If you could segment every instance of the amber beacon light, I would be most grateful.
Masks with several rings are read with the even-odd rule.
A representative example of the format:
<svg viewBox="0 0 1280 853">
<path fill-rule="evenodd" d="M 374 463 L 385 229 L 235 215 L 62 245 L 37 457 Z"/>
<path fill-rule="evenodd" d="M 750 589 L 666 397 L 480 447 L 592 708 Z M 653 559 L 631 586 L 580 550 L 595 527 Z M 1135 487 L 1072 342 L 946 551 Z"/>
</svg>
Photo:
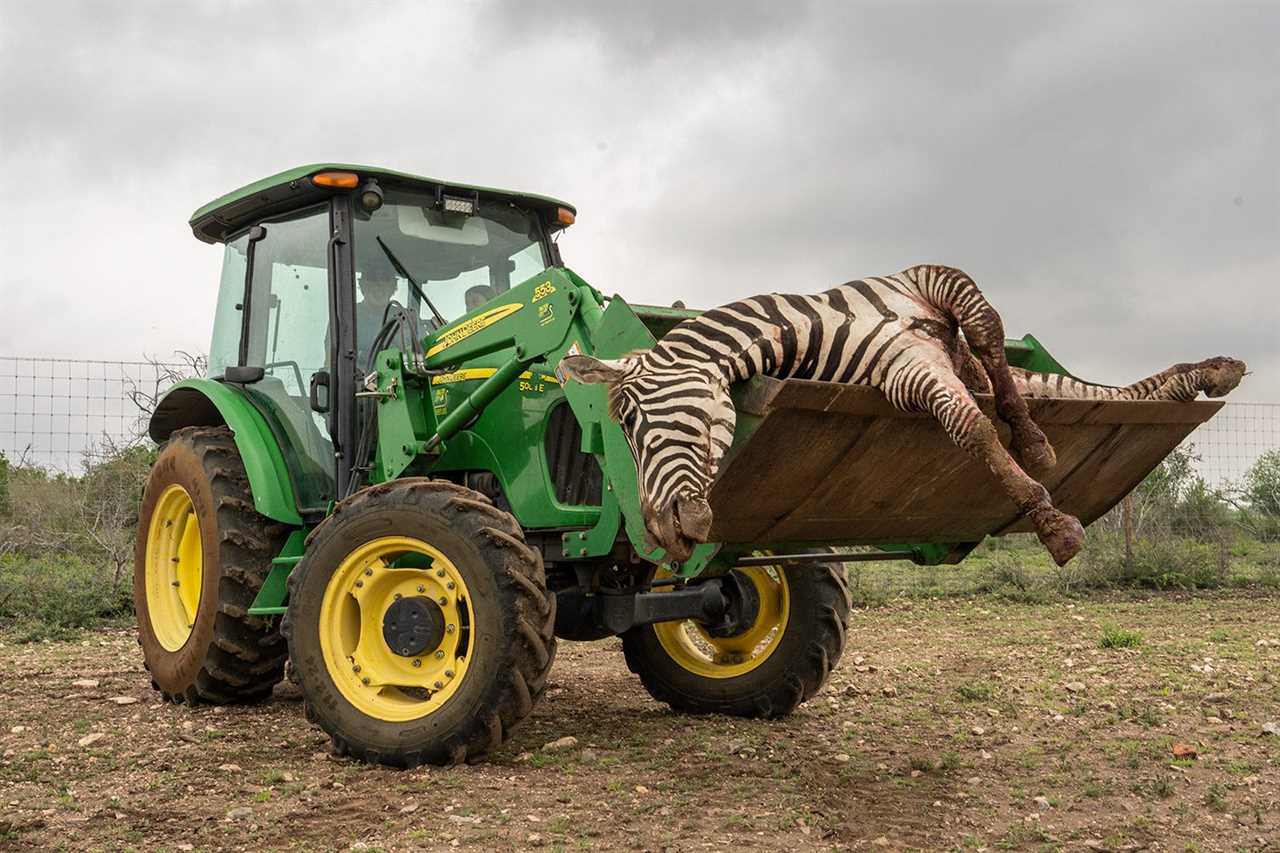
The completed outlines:
<svg viewBox="0 0 1280 853">
<path fill-rule="evenodd" d="M 313 184 L 320 186 L 347 189 L 354 189 L 360 181 L 357 174 L 349 172 L 323 172 L 313 176 L 311 180 Z"/>
</svg>

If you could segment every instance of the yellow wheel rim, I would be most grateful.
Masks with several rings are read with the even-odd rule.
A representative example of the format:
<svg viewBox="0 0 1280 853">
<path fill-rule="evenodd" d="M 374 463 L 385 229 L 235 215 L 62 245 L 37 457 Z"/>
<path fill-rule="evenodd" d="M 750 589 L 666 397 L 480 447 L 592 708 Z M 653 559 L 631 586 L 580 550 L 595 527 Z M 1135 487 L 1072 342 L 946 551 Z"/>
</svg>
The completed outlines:
<svg viewBox="0 0 1280 853">
<path fill-rule="evenodd" d="M 163 491 L 156 503 L 149 522 L 145 553 L 144 573 L 147 608 L 153 632 L 163 648 L 171 652 L 180 649 L 190 638 L 201 598 L 203 567 L 202 542 L 198 519 L 189 494 L 181 485 L 172 484 Z"/>
<path fill-rule="evenodd" d="M 367 542 L 350 553 L 335 570 L 326 587 L 321 604 L 319 634 L 321 650 L 328 673 L 341 694 L 362 714 L 384 721 L 403 722 L 418 719 L 438 710 L 457 690 L 465 678 L 472 649 L 474 618 L 471 596 L 461 574 L 451 560 L 429 544 L 411 537 L 389 536 Z M 444 634 L 438 646 L 411 657 L 399 655 L 388 646 L 382 631 L 386 613 L 399 597 L 427 597 L 438 605 L 444 620 Z"/>
<path fill-rule="evenodd" d="M 711 636 L 700 624 L 692 620 L 658 623 L 653 626 L 659 642 L 668 655 L 681 667 L 698 675 L 711 678 L 732 678 L 749 672 L 763 664 L 779 645 L 787 624 L 789 612 L 789 590 L 786 578 L 780 567 L 762 566 L 735 570 L 751 581 L 759 597 L 759 610 L 755 622 L 739 635 L 725 638 Z M 660 568 L 656 577 L 669 577 L 670 573 Z"/>
</svg>

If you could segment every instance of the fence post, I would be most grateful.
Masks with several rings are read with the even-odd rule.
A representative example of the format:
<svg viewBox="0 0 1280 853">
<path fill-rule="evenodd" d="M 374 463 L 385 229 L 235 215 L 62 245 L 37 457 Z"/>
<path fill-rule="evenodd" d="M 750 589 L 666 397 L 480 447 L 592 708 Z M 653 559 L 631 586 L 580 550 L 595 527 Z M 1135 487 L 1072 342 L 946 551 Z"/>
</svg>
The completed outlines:
<svg viewBox="0 0 1280 853">
<path fill-rule="evenodd" d="M 1122 512 L 1122 520 L 1125 544 L 1125 561 L 1127 566 L 1132 565 L 1134 532 L 1133 524 L 1132 493 L 1125 495 L 1121 502 Z"/>
</svg>

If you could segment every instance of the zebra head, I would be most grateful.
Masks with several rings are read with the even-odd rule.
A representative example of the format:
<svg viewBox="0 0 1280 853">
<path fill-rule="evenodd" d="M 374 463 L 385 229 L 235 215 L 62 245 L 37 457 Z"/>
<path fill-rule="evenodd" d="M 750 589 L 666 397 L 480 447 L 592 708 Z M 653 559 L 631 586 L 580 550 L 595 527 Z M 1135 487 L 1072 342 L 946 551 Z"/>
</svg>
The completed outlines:
<svg viewBox="0 0 1280 853">
<path fill-rule="evenodd" d="M 641 505 L 647 531 L 646 546 L 661 546 L 672 561 L 688 560 L 695 545 L 708 540 L 713 516 L 707 499 L 721 459 L 731 444 L 736 417 L 725 377 L 708 365 L 683 363 L 657 364 L 648 352 L 613 360 L 602 360 L 582 355 L 567 355 L 559 364 L 565 378 L 588 384 L 603 383 L 608 387 L 609 414 L 625 434 L 637 468 Z"/>
</svg>

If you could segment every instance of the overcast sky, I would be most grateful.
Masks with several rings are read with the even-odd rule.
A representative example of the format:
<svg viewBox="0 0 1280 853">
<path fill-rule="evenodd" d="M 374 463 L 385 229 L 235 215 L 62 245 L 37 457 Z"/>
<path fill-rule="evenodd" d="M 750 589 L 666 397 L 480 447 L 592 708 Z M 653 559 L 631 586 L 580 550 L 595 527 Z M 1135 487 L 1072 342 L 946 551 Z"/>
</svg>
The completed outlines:
<svg viewBox="0 0 1280 853">
<path fill-rule="evenodd" d="M 195 241 L 186 224 L 192 210 L 225 191 L 293 165 L 323 160 L 377 164 L 458 181 L 546 192 L 576 203 L 580 219 L 560 241 L 566 262 L 601 289 L 637 301 L 705 307 L 759 291 L 815 292 L 845 280 L 929 261 L 961 266 L 978 281 L 1014 336 L 1031 330 L 1077 375 L 1124 383 L 1179 361 L 1224 354 L 1245 358 L 1254 371 L 1236 398 L 1280 402 L 1280 4 L 966 4 L 529 2 L 509 3 L 70 3 L 47 0 L 0 5 L 0 158 L 7 189 L 0 197 L 0 354 L 128 359 L 207 347 L 221 250 Z"/>
</svg>

